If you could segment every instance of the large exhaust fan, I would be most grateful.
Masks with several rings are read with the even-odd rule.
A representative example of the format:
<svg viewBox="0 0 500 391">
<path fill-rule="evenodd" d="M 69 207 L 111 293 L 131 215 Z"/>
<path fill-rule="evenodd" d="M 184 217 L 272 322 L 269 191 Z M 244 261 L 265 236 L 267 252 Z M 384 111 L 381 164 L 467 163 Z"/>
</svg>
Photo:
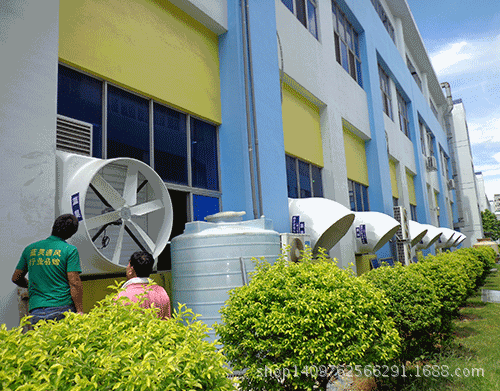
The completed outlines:
<svg viewBox="0 0 500 391">
<path fill-rule="evenodd" d="M 316 197 L 312 198 L 296 199 L 289 198 L 289 212 L 292 229 L 292 233 L 301 233 L 309 235 L 313 252 L 317 252 L 320 246 L 328 251 L 345 235 L 351 226 L 354 220 L 354 213 L 342 205 L 332 200 Z"/>
<path fill-rule="evenodd" d="M 400 229 L 401 225 L 397 220 L 386 214 L 378 212 L 355 212 L 355 219 L 353 225 L 355 240 L 355 254 L 361 254 L 374 253 L 384 246 L 397 232 Z"/>
<path fill-rule="evenodd" d="M 83 274 L 97 274 L 123 272 L 132 253 L 139 250 L 149 251 L 155 259 L 155 267 L 159 255 L 167 244 L 171 232 L 173 215 L 170 197 L 163 181 L 151 167 L 140 161 L 129 158 L 119 158 L 105 160 L 57 151 L 57 183 L 56 206 L 58 214 L 73 213 L 80 221 L 79 231 L 69 240 L 79 248 Z"/>
</svg>

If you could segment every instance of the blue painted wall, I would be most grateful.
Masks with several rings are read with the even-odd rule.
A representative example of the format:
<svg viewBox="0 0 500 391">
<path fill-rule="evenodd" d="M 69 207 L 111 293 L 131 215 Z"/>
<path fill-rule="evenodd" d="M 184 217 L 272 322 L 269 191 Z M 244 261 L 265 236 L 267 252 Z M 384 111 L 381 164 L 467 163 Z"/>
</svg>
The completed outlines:
<svg viewBox="0 0 500 391">
<path fill-rule="evenodd" d="M 275 2 L 264 2 L 257 4 L 250 1 L 249 16 L 254 83 L 256 122 L 261 175 L 262 209 L 265 216 L 273 221 L 274 229 L 279 232 L 289 232 L 288 203 L 285 158 L 281 109 L 281 102 L 277 47 L 275 6 Z M 222 124 L 219 129 L 221 164 L 222 210 L 244 210 L 247 214 L 246 219 L 254 219 L 251 184 L 247 132 L 243 53 L 243 40 L 241 24 L 241 13 L 240 2 L 228 1 L 228 31 L 219 38 L 222 115 Z"/>
</svg>

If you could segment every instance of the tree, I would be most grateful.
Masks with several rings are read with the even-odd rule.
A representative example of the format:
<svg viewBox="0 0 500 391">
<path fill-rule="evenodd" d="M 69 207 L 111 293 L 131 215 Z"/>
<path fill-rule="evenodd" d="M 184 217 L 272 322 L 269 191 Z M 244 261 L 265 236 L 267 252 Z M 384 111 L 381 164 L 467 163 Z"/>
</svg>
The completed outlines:
<svg viewBox="0 0 500 391">
<path fill-rule="evenodd" d="M 498 240 L 500 237 L 500 221 L 498 221 L 494 213 L 488 210 L 483 211 L 485 212 L 481 212 L 483 230 L 485 237 L 489 237 L 494 240 Z"/>
</svg>

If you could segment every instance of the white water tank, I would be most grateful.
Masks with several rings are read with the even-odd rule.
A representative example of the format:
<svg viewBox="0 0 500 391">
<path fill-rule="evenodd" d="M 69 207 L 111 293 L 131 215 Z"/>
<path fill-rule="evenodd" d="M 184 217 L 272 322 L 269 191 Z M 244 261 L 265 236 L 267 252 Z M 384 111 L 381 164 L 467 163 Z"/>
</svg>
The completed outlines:
<svg viewBox="0 0 500 391">
<path fill-rule="evenodd" d="M 281 255 L 280 237 L 279 233 L 273 230 L 272 221 L 264 218 L 246 221 L 242 221 L 242 217 L 246 212 L 222 212 L 206 217 L 206 222 L 198 221 L 187 223 L 185 227 L 184 233 L 172 239 L 171 244 L 172 270 L 172 301 L 175 309 L 178 302 L 185 304 L 197 314 L 202 315 L 199 319 L 203 321 L 211 328 L 215 321 L 220 322 L 221 317 L 218 311 L 229 297 L 228 292 L 232 289 L 246 284 L 250 278 L 249 273 L 254 270 L 254 263 L 251 259 L 264 257 L 268 262 L 273 263 Z M 211 340 L 215 340 L 215 331 L 211 329 L 209 336 Z"/>
</svg>

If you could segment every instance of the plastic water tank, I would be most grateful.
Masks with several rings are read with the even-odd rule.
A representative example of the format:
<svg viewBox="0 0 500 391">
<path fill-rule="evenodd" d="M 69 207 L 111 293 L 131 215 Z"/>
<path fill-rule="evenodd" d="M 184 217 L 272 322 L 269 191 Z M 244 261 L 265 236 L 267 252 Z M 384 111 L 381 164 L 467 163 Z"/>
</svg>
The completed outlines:
<svg viewBox="0 0 500 391">
<path fill-rule="evenodd" d="M 264 257 L 269 263 L 274 263 L 281 253 L 279 233 L 273 230 L 272 221 L 263 217 L 255 220 L 242 221 L 242 217 L 246 212 L 222 212 L 206 217 L 206 222 L 198 221 L 187 223 L 183 234 L 173 238 L 171 242 L 172 274 L 173 285 L 172 292 L 174 309 L 178 302 L 185 304 L 196 313 L 202 315 L 199 319 L 203 321 L 211 328 L 215 321 L 220 322 L 221 317 L 218 311 L 229 297 L 228 291 L 248 283 L 250 273 L 254 268 L 253 258 L 259 258 Z M 211 329 L 209 336 L 212 342 L 215 338 L 215 331 Z"/>
</svg>

